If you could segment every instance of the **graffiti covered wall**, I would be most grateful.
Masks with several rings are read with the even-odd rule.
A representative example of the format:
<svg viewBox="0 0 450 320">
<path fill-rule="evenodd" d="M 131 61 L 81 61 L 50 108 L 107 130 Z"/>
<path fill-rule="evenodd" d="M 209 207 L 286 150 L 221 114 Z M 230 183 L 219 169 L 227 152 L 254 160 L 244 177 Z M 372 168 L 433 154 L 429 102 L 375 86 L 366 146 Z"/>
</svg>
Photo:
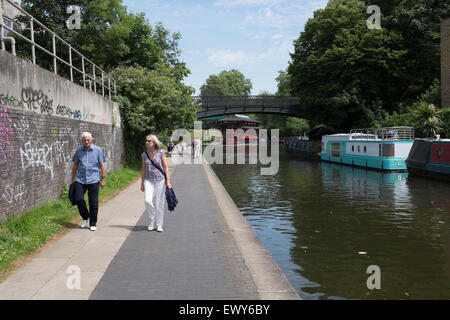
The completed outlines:
<svg viewBox="0 0 450 320">
<path fill-rule="evenodd" d="M 38 82 L 31 86 L 29 81 L 25 81 L 23 86 L 15 84 L 14 89 L 8 85 L 16 82 L 12 78 L 21 76 L 17 69 L 11 76 L 11 68 L 5 73 L 4 65 L 0 65 L 0 221 L 4 220 L 12 213 L 21 213 L 41 205 L 58 197 L 64 184 L 70 185 L 73 154 L 81 144 L 81 133 L 87 131 L 92 133 L 94 143 L 103 149 L 106 159 L 106 171 L 122 169 L 124 156 L 122 132 L 120 127 L 113 124 L 111 120 L 112 110 L 102 119 L 101 113 L 111 107 L 112 102 L 108 100 L 106 106 L 97 106 L 93 103 L 99 98 L 94 96 L 91 103 L 87 97 L 85 108 L 77 109 L 68 104 L 72 91 L 85 90 L 89 98 L 95 93 L 71 83 L 65 83 L 54 91 L 49 89 L 48 80 L 43 87 Z M 33 65 L 35 72 L 42 73 L 51 80 L 65 80 Z M 72 98 L 76 103 L 80 103 L 80 96 Z M 57 97 L 65 97 L 63 104 Z M 93 117 L 86 116 L 90 109 Z M 0 64 L 1 58 L 5 53 L 0 52 Z M 100 101 L 107 100 L 100 96 Z"/>
</svg>

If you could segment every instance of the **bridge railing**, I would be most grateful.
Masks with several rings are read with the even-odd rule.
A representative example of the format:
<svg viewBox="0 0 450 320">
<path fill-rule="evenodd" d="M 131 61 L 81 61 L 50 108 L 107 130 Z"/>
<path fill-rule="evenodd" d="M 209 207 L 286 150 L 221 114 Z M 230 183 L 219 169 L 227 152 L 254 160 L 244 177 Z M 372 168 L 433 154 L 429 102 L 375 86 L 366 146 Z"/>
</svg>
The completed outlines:
<svg viewBox="0 0 450 320">
<path fill-rule="evenodd" d="M 205 97 L 197 96 L 193 96 L 193 101 L 199 105 L 204 109 L 230 107 L 238 106 L 241 107 L 250 106 L 248 107 L 254 106 L 272 108 L 289 107 L 300 106 L 300 99 L 295 97 L 279 96 L 203 96 Z"/>
<path fill-rule="evenodd" d="M 16 4 L 9 0 L 0 0 L 0 34 L 1 50 L 5 51 L 5 40 L 11 40 L 12 54 L 16 56 L 15 47 L 15 39 L 12 37 L 6 37 L 5 30 L 10 33 L 25 41 L 31 45 L 31 62 L 36 65 L 36 48 L 53 58 L 53 72 L 58 75 L 58 61 L 70 68 L 70 80 L 74 83 L 74 71 L 82 75 L 82 85 L 86 88 L 89 83 L 89 90 L 94 90 L 97 94 L 97 84 L 104 98 L 106 90 L 110 99 L 112 93 L 116 94 L 116 82 L 114 78 L 103 70 L 90 60 L 83 55 L 46 26 L 37 20 Z M 27 18 L 29 23 L 30 39 L 22 33 L 7 25 L 4 20 L 4 13 L 5 3 L 20 11 L 21 15 Z M 36 34 L 49 34 L 52 38 L 52 47 L 51 51 L 38 44 L 35 40 Z M 57 42 L 62 44 L 68 52 L 68 61 L 57 54 Z M 73 55 L 77 56 L 81 61 L 81 66 L 75 66 L 74 63 Z"/>
</svg>

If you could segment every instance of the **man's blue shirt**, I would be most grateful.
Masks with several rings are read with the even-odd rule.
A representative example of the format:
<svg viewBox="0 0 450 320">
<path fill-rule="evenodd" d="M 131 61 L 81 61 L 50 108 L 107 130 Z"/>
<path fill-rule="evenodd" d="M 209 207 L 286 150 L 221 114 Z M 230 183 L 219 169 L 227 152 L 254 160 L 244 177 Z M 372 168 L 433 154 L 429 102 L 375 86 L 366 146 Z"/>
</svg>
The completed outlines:
<svg viewBox="0 0 450 320">
<path fill-rule="evenodd" d="M 72 160 L 74 164 L 78 165 L 76 176 L 76 181 L 82 184 L 89 184 L 98 183 L 101 177 L 101 173 L 100 164 L 105 162 L 105 158 L 103 152 L 101 148 L 91 143 L 91 147 L 87 150 L 82 146 L 78 148 Z"/>
</svg>

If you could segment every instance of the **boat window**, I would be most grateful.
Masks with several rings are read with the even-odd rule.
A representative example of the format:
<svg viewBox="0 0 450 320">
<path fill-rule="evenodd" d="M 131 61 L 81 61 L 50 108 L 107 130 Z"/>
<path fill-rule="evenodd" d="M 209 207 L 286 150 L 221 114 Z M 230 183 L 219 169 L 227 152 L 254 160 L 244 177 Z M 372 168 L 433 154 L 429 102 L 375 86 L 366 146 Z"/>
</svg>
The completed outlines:
<svg viewBox="0 0 450 320">
<path fill-rule="evenodd" d="M 325 146 L 324 142 L 321 143 L 322 147 L 322 152 L 326 151 L 325 150 Z"/>
<path fill-rule="evenodd" d="M 352 152 L 354 152 L 354 145 L 352 145 Z"/>
<path fill-rule="evenodd" d="M 382 156 L 385 157 L 394 157 L 395 155 L 395 145 L 390 143 L 388 144 L 382 144 Z"/>
<path fill-rule="evenodd" d="M 360 146 L 359 144 L 357 148 L 358 152 L 360 152 Z"/>
<path fill-rule="evenodd" d="M 332 157 L 340 157 L 340 143 L 332 143 Z"/>
<path fill-rule="evenodd" d="M 363 151 L 364 149 L 364 153 L 368 152 L 367 151 L 367 147 L 365 145 Z"/>
</svg>

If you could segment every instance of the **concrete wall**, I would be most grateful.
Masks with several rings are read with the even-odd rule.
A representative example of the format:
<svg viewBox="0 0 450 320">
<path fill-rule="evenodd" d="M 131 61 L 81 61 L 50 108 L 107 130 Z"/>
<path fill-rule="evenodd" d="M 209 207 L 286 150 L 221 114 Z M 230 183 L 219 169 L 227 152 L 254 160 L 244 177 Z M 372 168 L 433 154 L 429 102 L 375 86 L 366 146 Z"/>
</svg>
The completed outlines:
<svg viewBox="0 0 450 320">
<path fill-rule="evenodd" d="M 450 107 L 450 19 L 445 19 L 441 24 L 441 77 L 442 99 L 442 107 Z"/>
<path fill-rule="evenodd" d="M 3 13 L 5 17 L 11 20 L 16 20 L 17 16 L 22 15 L 21 11 L 6 1 L 3 2 L 4 6 L 4 13 Z"/>
<path fill-rule="evenodd" d="M 95 122 L 98 123 L 120 126 L 120 118 L 118 105 L 107 98 L 88 90 L 83 87 L 73 83 L 68 80 L 5 52 L 0 51 L 0 99 L 11 101 L 11 106 L 21 110 L 34 112 L 35 113 Z"/>
<path fill-rule="evenodd" d="M 112 124 L 113 112 L 119 108 L 116 104 L 94 93 L 41 68 L 28 63 L 5 52 L 0 52 L 0 221 L 6 219 L 9 214 L 23 212 L 41 205 L 58 197 L 64 184 L 69 184 L 71 179 L 72 156 L 80 144 L 80 134 L 85 131 L 92 132 L 94 143 L 102 147 L 105 154 L 107 172 L 123 168 L 124 152 L 121 126 Z M 92 117 L 85 116 L 92 113 Z"/>
</svg>

